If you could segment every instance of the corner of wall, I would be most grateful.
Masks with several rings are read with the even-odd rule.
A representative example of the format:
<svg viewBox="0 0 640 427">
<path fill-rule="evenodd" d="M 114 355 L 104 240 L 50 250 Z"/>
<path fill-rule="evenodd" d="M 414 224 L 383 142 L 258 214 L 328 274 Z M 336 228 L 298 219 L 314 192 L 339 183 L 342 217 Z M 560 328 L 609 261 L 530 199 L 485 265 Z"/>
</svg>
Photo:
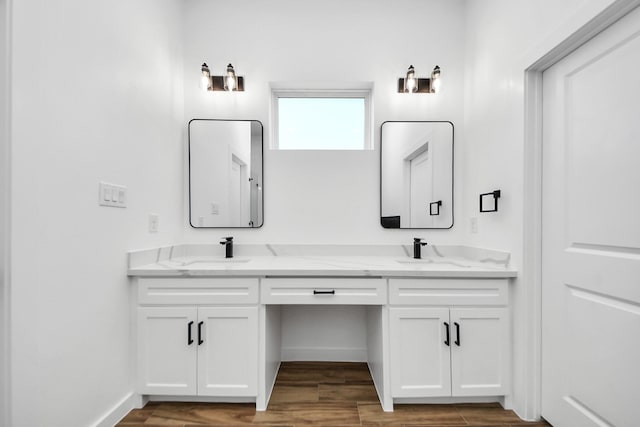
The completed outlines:
<svg viewBox="0 0 640 427">
<path fill-rule="evenodd" d="M 0 0 L 0 22 L 2 22 L 0 36 L 0 193 L 0 426 L 9 426 L 11 418 L 10 401 L 10 378 L 9 337 L 10 295 L 9 291 L 10 279 L 10 209 L 10 103 L 11 96 L 10 73 L 10 33 L 11 29 L 10 12 L 10 6 L 11 0 Z"/>
</svg>

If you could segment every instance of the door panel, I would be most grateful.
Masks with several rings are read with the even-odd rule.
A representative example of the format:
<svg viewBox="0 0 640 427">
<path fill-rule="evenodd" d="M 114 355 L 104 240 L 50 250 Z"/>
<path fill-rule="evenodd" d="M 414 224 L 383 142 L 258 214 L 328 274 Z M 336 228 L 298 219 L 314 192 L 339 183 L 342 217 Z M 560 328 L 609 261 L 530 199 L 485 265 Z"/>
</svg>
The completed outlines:
<svg viewBox="0 0 640 427">
<path fill-rule="evenodd" d="M 189 344 L 188 337 L 189 322 L 195 323 L 197 316 L 196 307 L 144 307 L 138 309 L 138 393 L 150 394 L 196 395 L 196 343 Z"/>
<path fill-rule="evenodd" d="M 198 357 L 198 394 L 212 396 L 257 396 L 258 362 L 258 334 L 257 307 L 219 307 L 203 308 L 198 309 L 199 322 L 203 322 L 201 329 L 203 343 L 199 346 Z"/>
<path fill-rule="evenodd" d="M 411 182 L 410 186 L 411 190 L 410 192 L 411 196 L 410 200 L 411 210 L 410 216 L 411 220 L 410 227 L 414 228 L 431 227 L 433 222 L 429 212 L 429 203 L 433 201 L 433 170 L 431 157 L 431 153 L 427 150 L 410 161 L 409 163 Z"/>
<path fill-rule="evenodd" d="M 449 308 L 390 308 L 390 341 L 392 384 L 392 397 L 411 397 L 450 396 L 451 390 L 450 363 L 450 355 L 449 348 L 444 342 L 446 338 L 444 323 L 449 323 Z"/>
<path fill-rule="evenodd" d="M 637 378 L 636 369 L 640 354 L 637 349 L 637 339 L 640 335 L 639 306 L 612 297 L 569 286 L 567 322 L 567 362 L 572 366 L 568 375 L 569 394 L 574 400 L 615 425 L 632 425 L 638 423 L 637 397 L 636 384 L 631 384 L 629 379 Z M 629 414 L 633 411 L 637 412 L 634 417 Z M 627 417 L 618 417 L 626 413 Z"/>
<path fill-rule="evenodd" d="M 510 367 L 510 362 L 508 346 L 509 341 L 508 312 L 507 308 L 452 308 L 450 312 L 452 328 L 451 362 L 452 370 L 452 396 L 495 396 L 509 394 L 508 382 Z"/>
<path fill-rule="evenodd" d="M 634 425 L 638 418 L 635 388 L 640 381 L 640 371 L 636 367 L 640 354 L 640 252 L 640 119 L 640 81 L 637 77 L 637 68 L 640 63 L 640 10 L 637 9 L 546 71 L 543 76 L 543 149 L 542 360 L 542 415 L 556 427 L 571 426 Z"/>
<path fill-rule="evenodd" d="M 228 194 L 229 194 L 229 217 L 231 226 L 235 227 L 246 226 L 246 224 L 242 224 L 242 192 L 241 165 L 236 161 L 237 159 L 233 155 L 231 163 Z"/>
</svg>

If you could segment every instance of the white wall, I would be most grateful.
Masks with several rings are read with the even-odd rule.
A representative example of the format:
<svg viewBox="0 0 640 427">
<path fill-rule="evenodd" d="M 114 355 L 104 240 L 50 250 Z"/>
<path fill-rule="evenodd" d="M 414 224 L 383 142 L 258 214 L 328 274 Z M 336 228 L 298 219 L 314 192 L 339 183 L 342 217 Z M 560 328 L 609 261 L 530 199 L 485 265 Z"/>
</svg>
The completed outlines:
<svg viewBox="0 0 640 427">
<path fill-rule="evenodd" d="M 612 0 L 569 0 L 561 2 L 546 0 L 513 1 L 509 0 L 489 0 L 481 2 L 467 1 L 466 37 L 464 138 L 466 142 L 463 164 L 464 215 L 457 224 L 464 232 L 461 238 L 467 244 L 510 251 L 515 267 L 520 267 L 519 278 L 512 287 L 513 315 L 515 410 L 523 417 L 532 418 L 539 415 L 536 400 L 535 385 L 537 378 L 529 341 L 535 318 L 527 317 L 530 289 L 523 288 L 527 283 L 521 279 L 528 272 L 523 270 L 523 229 L 530 224 L 523 224 L 523 203 L 528 194 L 523 194 L 525 157 L 524 146 L 525 69 L 530 66 L 610 4 Z M 501 188 L 500 210 L 496 213 L 478 213 L 478 194 Z M 468 223 L 471 217 L 478 217 L 478 234 L 470 234 Z"/>
<path fill-rule="evenodd" d="M 187 0 L 185 19 L 185 118 L 224 118 L 261 120 L 265 130 L 265 147 L 269 147 L 271 127 L 269 120 L 271 82 L 287 82 L 302 85 L 325 85 L 368 82 L 373 84 L 375 151 L 277 151 L 266 149 L 264 174 L 265 214 L 264 226 L 258 230 L 233 230 L 237 243 L 410 243 L 416 232 L 407 230 L 385 230 L 380 225 L 379 140 L 381 122 L 388 120 L 450 120 L 461 127 L 463 102 L 463 1 L 411 0 L 394 1 L 336 0 L 301 2 L 294 0 L 253 1 Z M 206 61 L 213 74 L 220 75 L 231 61 L 239 75 L 245 75 L 245 93 L 203 93 L 199 88 L 200 65 Z M 410 95 L 397 93 L 397 79 L 404 76 L 409 65 L 415 65 L 419 77 L 427 77 L 435 65 L 442 67 L 443 85 L 439 95 Z M 459 243 L 456 227 L 452 230 L 423 231 L 417 234 L 434 243 Z M 191 242 L 211 242 L 221 237 L 221 230 L 188 230 L 184 240 Z M 462 152 L 462 141 L 456 140 L 456 155 Z"/>
<path fill-rule="evenodd" d="M 12 3 L 12 62 L 11 147 L 12 151 L 11 330 L 11 391 L 13 402 L 13 426 L 83 426 L 95 423 L 133 390 L 131 374 L 129 295 L 131 287 L 126 275 L 126 252 L 133 249 L 168 244 L 180 240 L 185 223 L 180 202 L 183 192 L 181 162 L 185 153 L 182 141 L 184 122 L 182 114 L 181 7 L 180 0 L 120 0 L 107 2 L 22 0 Z M 124 209 L 99 207 L 97 199 L 99 180 L 128 186 L 128 207 Z M 160 232 L 151 236 L 147 231 L 147 216 L 151 211 L 160 214 Z"/>
<path fill-rule="evenodd" d="M 0 0 L 0 146 L 0 426 L 9 426 L 9 389 L 8 385 L 9 371 L 7 347 L 8 337 L 8 320 L 10 311 L 8 289 L 9 274 L 8 267 L 9 262 L 8 257 L 9 253 L 8 244 L 10 228 L 9 223 L 9 179 L 10 175 L 8 126 L 9 122 L 9 103 L 10 91 L 8 71 L 9 54 L 8 50 L 9 22 L 7 18 L 8 0 Z"/>
<path fill-rule="evenodd" d="M 258 230 L 232 230 L 237 243 L 326 244 L 411 243 L 413 236 L 425 237 L 431 243 L 459 243 L 456 230 L 384 230 L 380 224 L 380 125 L 386 120 L 449 120 L 461 127 L 463 107 L 463 1 L 413 0 L 387 1 L 351 0 L 328 0 L 309 2 L 290 0 L 255 1 L 187 0 L 185 4 L 184 70 L 185 119 L 200 118 L 254 119 L 263 122 L 265 139 L 264 168 L 264 191 L 265 203 L 264 226 Z M 372 84 L 374 151 L 278 151 L 269 149 L 272 127 L 270 123 L 271 84 L 305 87 L 341 88 L 353 81 L 357 88 Z M 331 333 L 333 322 L 321 322 L 322 312 L 292 306 L 283 315 L 283 345 L 308 357 L 309 337 L 313 337 L 317 347 L 341 348 L 351 354 L 357 354 L 364 338 L 365 311 L 358 309 L 331 312 L 333 319 L 342 325 L 343 339 Z M 409 65 L 415 65 L 418 77 L 428 77 L 435 65 L 441 66 L 443 85 L 438 96 L 397 94 L 397 79 L 404 76 Z M 213 75 L 221 75 L 230 61 L 237 73 L 245 77 L 245 93 L 202 92 L 199 87 L 200 64 L 207 62 Z M 185 220 L 187 242 L 213 242 L 223 235 L 221 230 L 189 229 Z M 295 325 L 304 325 L 314 330 L 312 335 L 301 334 Z M 456 156 L 460 155 L 463 143 L 456 139 Z M 458 187 L 456 206 L 461 194 Z"/>
<path fill-rule="evenodd" d="M 282 306 L 282 360 L 345 361 L 366 361 L 367 342 L 366 337 L 366 307 L 362 306 Z"/>
</svg>

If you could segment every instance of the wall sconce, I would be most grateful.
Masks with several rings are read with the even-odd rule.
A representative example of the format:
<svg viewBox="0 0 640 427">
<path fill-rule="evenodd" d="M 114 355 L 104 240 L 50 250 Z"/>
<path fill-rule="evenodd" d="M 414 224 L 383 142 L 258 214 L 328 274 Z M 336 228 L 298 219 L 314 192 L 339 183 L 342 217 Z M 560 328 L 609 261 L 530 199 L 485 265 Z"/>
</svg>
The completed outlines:
<svg viewBox="0 0 640 427">
<path fill-rule="evenodd" d="M 498 200 L 501 196 L 501 190 L 495 190 L 492 192 L 480 194 L 479 203 L 480 204 L 479 209 L 480 212 L 498 212 Z"/>
<path fill-rule="evenodd" d="M 211 76 L 209 68 L 206 63 L 203 63 L 201 69 L 201 87 L 203 91 L 244 91 L 244 77 L 236 75 L 235 71 L 232 64 L 228 64 L 226 74 L 223 76 Z"/>
<path fill-rule="evenodd" d="M 441 71 L 439 66 L 436 66 L 433 70 L 430 78 L 419 78 L 415 77 L 415 71 L 413 66 L 411 65 L 408 70 L 405 78 L 398 78 L 398 93 L 438 93 L 441 83 L 440 78 Z"/>
</svg>

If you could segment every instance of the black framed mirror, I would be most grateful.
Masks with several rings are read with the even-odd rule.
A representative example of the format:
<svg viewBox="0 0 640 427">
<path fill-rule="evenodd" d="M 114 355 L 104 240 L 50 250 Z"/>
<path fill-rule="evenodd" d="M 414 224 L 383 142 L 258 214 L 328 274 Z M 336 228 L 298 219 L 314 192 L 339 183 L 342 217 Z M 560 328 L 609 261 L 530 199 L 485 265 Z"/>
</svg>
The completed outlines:
<svg viewBox="0 0 640 427">
<path fill-rule="evenodd" d="M 385 228 L 414 229 L 447 229 L 453 227 L 453 185 L 454 127 L 451 121 L 386 121 L 381 126 L 381 225 Z"/>
<path fill-rule="evenodd" d="M 193 228 L 256 228 L 263 226 L 263 206 L 264 202 L 263 175 L 263 127 L 261 121 L 251 120 L 192 119 L 188 125 L 189 191 L 189 222 Z"/>
</svg>

